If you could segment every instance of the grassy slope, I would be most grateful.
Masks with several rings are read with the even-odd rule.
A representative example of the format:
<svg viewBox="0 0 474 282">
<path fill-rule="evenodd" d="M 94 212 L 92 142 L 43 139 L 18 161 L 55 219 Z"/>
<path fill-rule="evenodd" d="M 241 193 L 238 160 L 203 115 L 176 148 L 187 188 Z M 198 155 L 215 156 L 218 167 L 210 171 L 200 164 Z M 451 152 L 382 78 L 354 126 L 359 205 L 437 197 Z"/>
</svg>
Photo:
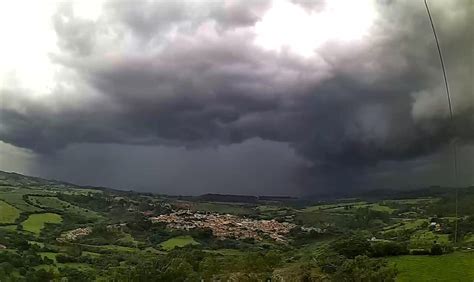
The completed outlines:
<svg viewBox="0 0 474 282">
<path fill-rule="evenodd" d="M 396 264 L 399 270 L 397 281 L 474 281 L 474 252 L 467 253 L 465 252 L 456 252 L 450 254 L 439 256 L 407 256 L 393 257 L 389 259 L 390 262 Z"/>
<path fill-rule="evenodd" d="M 0 192 L 0 200 L 2 200 L 8 203 L 22 211 L 32 212 L 41 211 L 41 209 L 28 204 L 23 199 L 23 195 L 30 193 L 32 193 L 32 190 L 24 189 L 17 189 L 17 190 L 10 192 Z"/>
<path fill-rule="evenodd" d="M 173 238 L 172 238 L 163 242 L 160 244 L 162 248 L 166 250 L 170 250 L 176 247 L 183 247 L 187 245 L 192 244 L 194 245 L 199 243 L 194 240 L 191 236 L 178 236 Z"/>
<path fill-rule="evenodd" d="M 46 223 L 60 223 L 62 222 L 62 218 L 60 215 L 52 213 L 44 213 L 42 214 L 33 214 L 29 216 L 27 220 L 26 220 L 22 223 L 23 227 L 24 230 L 27 231 L 32 232 L 36 234 L 39 234 L 44 227 Z"/>
<path fill-rule="evenodd" d="M 0 201 L 0 223 L 14 223 L 17 218 L 19 217 L 20 213 L 18 209 L 11 205 L 3 201 Z"/>
<path fill-rule="evenodd" d="M 64 211 L 68 213 L 78 214 L 86 217 L 93 218 L 101 217 L 96 212 L 81 208 L 64 201 L 61 200 L 55 197 L 44 197 L 30 196 L 29 199 L 35 203 L 37 203 L 42 207 L 48 207 Z"/>
</svg>

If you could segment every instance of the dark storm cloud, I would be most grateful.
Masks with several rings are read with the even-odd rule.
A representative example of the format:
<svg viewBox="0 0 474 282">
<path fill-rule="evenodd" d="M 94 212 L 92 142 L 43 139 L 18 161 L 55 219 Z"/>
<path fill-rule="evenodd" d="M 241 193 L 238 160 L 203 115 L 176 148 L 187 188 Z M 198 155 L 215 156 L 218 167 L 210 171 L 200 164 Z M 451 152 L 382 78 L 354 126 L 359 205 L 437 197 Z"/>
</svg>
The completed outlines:
<svg viewBox="0 0 474 282">
<path fill-rule="evenodd" d="M 318 179 L 340 180 L 343 174 L 345 181 L 363 181 L 372 167 L 382 162 L 393 161 L 407 161 L 435 153 L 442 149 L 456 136 L 461 143 L 470 144 L 474 139 L 474 97 L 472 83 L 472 3 L 467 0 L 433 3 L 433 10 L 446 59 L 453 96 L 456 126 L 450 127 L 436 49 L 424 7 L 420 1 L 379 1 L 376 7 L 378 17 L 367 38 L 359 42 L 329 42 L 317 49 L 315 56 L 305 58 L 284 50 L 280 52 L 264 50 L 254 44 L 255 35 L 251 27 L 257 23 L 271 4 L 267 0 L 237 3 L 168 1 L 164 2 L 119 1 L 107 3 L 102 16 L 96 22 L 77 18 L 67 4 L 59 8 L 53 20 L 61 52 L 52 54 L 52 59 L 71 74 L 62 78 L 65 84 L 73 85 L 71 93 L 77 103 L 71 103 L 61 94 L 66 88 L 58 86 L 54 91 L 55 103 L 32 101 L 17 93 L 17 89 L 3 89 L 2 95 L 8 99 L 1 111 L 0 140 L 40 152 L 51 152 L 76 143 L 108 143 L 202 147 L 240 143 L 252 138 L 288 143 L 311 164 L 307 171 Z M 309 11 L 320 11 L 325 4 L 306 5 L 304 1 L 293 1 Z"/>
<path fill-rule="evenodd" d="M 182 147 L 146 146 L 138 146 L 111 144 L 76 144 L 58 152 L 54 157 L 48 156 L 41 156 L 37 161 L 37 165 L 29 169 L 30 173 L 48 178 L 61 179 L 75 183 L 93 185 L 103 185 L 120 189 L 157 192 L 167 194 L 197 194 L 212 193 L 284 195 L 301 193 L 298 189 L 288 190 L 295 185 L 292 178 L 293 170 L 301 164 L 301 160 L 291 152 L 286 144 L 256 139 L 251 139 L 240 144 L 195 150 L 188 150 Z"/>
</svg>

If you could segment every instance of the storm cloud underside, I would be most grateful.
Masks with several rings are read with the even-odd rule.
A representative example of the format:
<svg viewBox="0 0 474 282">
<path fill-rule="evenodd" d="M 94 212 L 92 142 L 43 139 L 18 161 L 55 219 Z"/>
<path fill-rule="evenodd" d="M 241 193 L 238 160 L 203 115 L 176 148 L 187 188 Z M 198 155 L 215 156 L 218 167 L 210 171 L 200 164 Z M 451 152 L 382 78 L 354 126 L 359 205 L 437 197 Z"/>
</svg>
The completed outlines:
<svg viewBox="0 0 474 282">
<path fill-rule="evenodd" d="M 336 36 L 345 29 L 334 29 L 335 36 L 313 41 L 302 41 L 305 45 L 277 44 L 281 38 L 266 38 L 265 23 L 278 1 L 225 2 L 149 1 L 107 1 L 93 18 L 79 16 L 72 1 L 59 4 L 49 19 L 55 36 L 55 48 L 48 52 L 52 80 L 45 88 L 26 87 L 16 75 L 3 75 L 0 91 L 0 139 L 21 151 L 21 163 L 26 162 L 23 154 L 30 154 L 30 170 L 37 174 L 85 183 L 170 193 L 201 193 L 206 192 L 286 194 L 305 193 L 333 189 L 392 188 L 440 184 L 449 185 L 449 143 L 456 139 L 464 156 L 460 174 L 464 185 L 472 184 L 474 127 L 472 1 L 430 1 L 446 61 L 453 100 L 455 125 L 450 124 L 440 67 L 426 12 L 421 1 L 369 1 L 372 20 L 366 30 L 349 40 Z M 312 5 L 302 1 L 284 2 L 289 11 L 316 18 L 330 8 L 329 2 L 319 1 Z M 306 27 L 292 32 L 307 32 L 304 37 L 319 37 Z M 314 27 L 315 33 L 325 31 L 320 27 Z M 102 161 L 95 160 L 94 156 L 104 156 Z M 9 157 L 2 156 L 1 161 L 6 163 Z M 345 24 L 348 29 L 352 24 L 349 19 Z M 288 37 L 296 43 L 301 38 Z"/>
</svg>

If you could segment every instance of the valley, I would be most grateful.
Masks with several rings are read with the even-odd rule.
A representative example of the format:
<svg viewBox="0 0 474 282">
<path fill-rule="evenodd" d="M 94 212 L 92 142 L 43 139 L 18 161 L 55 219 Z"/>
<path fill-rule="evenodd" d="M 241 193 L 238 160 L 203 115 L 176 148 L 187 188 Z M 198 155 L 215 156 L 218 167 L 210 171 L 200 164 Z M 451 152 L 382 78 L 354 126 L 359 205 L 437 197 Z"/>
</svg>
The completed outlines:
<svg viewBox="0 0 474 282">
<path fill-rule="evenodd" d="M 284 197 L 263 197 L 220 195 L 206 195 L 194 197 L 158 195 L 76 185 L 4 172 L 0 172 L 0 281 L 270 281 L 423 281 L 442 280 L 472 281 L 474 277 L 474 187 L 460 189 L 460 216 L 458 220 L 459 233 L 455 243 L 454 230 L 456 219 L 454 215 L 452 189 L 435 187 L 405 192 L 322 200 Z"/>
</svg>

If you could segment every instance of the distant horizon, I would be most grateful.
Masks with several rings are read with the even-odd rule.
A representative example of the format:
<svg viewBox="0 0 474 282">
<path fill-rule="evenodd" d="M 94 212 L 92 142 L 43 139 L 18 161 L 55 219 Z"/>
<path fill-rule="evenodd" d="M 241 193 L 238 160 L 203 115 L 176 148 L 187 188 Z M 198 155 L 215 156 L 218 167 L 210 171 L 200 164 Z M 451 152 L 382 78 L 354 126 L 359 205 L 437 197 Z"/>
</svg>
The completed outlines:
<svg viewBox="0 0 474 282">
<path fill-rule="evenodd" d="M 432 185 L 421 187 L 415 187 L 375 189 L 353 191 L 342 193 L 328 193 L 322 192 L 315 194 L 298 195 L 270 194 L 250 194 L 214 193 L 192 194 L 174 194 L 162 193 L 159 191 L 148 191 L 120 188 L 109 186 L 101 186 L 84 184 L 80 184 L 58 179 L 48 179 L 37 176 L 25 174 L 13 171 L 6 171 L 0 170 L 0 172 L 11 174 L 15 174 L 27 177 L 38 178 L 49 181 L 67 184 L 83 188 L 102 189 L 108 189 L 123 192 L 132 192 L 142 194 L 151 194 L 159 196 L 160 195 L 174 197 L 195 197 L 210 196 L 214 195 L 219 196 L 227 196 L 256 197 L 254 198 L 263 197 L 288 198 L 291 199 L 311 199 L 316 200 L 313 198 L 321 197 L 325 199 L 330 198 L 334 200 L 339 200 L 356 196 L 365 195 L 369 192 L 390 192 L 399 193 L 420 191 L 426 189 L 438 188 L 445 189 L 453 189 L 457 188 L 462 189 L 474 187 L 474 184 L 472 185 L 453 187 L 448 186 Z"/>
</svg>

